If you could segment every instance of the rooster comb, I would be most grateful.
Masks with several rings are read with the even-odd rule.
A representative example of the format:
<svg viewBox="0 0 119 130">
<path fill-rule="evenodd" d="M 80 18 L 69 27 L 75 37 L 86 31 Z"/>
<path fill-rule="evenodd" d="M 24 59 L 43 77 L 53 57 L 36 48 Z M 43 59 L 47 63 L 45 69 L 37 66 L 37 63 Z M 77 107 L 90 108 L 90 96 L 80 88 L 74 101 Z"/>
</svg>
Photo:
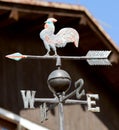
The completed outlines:
<svg viewBox="0 0 119 130">
<path fill-rule="evenodd" d="M 57 22 L 57 19 L 53 18 L 48 18 L 46 21 L 46 22 L 50 21 L 51 22 Z"/>
</svg>

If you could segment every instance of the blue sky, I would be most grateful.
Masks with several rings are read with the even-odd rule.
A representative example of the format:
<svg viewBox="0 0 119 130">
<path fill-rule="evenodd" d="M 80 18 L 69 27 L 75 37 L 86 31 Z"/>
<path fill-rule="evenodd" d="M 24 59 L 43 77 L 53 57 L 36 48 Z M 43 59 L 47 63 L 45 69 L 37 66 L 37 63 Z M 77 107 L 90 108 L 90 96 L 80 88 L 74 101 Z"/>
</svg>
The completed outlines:
<svg viewBox="0 0 119 130">
<path fill-rule="evenodd" d="M 118 14 L 119 10 L 119 0 L 98 0 L 100 1 L 96 0 L 49 0 L 47 1 L 60 2 L 71 4 L 77 4 L 85 6 L 91 13 L 99 22 L 103 27 L 106 32 L 110 35 L 112 39 L 117 45 L 118 47 L 119 45 L 119 12 Z"/>
</svg>

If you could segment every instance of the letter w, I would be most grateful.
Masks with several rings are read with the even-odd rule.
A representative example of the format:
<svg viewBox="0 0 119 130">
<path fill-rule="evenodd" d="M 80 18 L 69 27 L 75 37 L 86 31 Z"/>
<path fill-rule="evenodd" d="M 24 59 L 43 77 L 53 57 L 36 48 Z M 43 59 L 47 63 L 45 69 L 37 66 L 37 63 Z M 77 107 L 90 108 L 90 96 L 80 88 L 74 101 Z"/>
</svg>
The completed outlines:
<svg viewBox="0 0 119 130">
<path fill-rule="evenodd" d="M 34 108 L 34 103 L 35 95 L 36 91 L 32 91 L 28 90 L 27 91 L 23 90 L 21 90 L 21 94 L 23 99 L 24 107 L 25 108 Z"/>
</svg>

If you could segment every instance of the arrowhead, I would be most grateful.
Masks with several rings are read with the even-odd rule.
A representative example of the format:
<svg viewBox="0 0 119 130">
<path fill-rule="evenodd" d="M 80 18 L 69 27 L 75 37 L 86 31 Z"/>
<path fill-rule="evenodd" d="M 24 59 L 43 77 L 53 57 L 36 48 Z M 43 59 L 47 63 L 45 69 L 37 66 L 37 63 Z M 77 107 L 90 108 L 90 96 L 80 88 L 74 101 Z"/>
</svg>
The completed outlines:
<svg viewBox="0 0 119 130">
<path fill-rule="evenodd" d="M 4 56 L 10 59 L 18 61 L 22 59 L 22 58 L 26 58 L 26 56 L 21 54 L 22 53 L 16 52 L 18 53 L 14 53 L 9 55 Z"/>
</svg>

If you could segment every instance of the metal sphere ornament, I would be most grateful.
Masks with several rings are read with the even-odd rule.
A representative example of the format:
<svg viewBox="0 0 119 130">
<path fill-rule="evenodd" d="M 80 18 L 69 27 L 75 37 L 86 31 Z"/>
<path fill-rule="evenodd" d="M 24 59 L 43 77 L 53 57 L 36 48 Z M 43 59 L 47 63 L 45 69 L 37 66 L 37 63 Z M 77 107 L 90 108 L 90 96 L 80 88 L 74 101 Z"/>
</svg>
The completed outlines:
<svg viewBox="0 0 119 130">
<path fill-rule="evenodd" d="M 53 70 L 55 71 L 51 72 L 48 78 L 48 82 L 47 80 L 48 84 L 48 86 L 51 91 L 52 92 L 57 94 L 60 93 L 65 92 L 70 88 L 71 84 L 71 78 L 69 74 L 65 71 L 61 69 L 56 69 L 58 70 Z"/>
</svg>

